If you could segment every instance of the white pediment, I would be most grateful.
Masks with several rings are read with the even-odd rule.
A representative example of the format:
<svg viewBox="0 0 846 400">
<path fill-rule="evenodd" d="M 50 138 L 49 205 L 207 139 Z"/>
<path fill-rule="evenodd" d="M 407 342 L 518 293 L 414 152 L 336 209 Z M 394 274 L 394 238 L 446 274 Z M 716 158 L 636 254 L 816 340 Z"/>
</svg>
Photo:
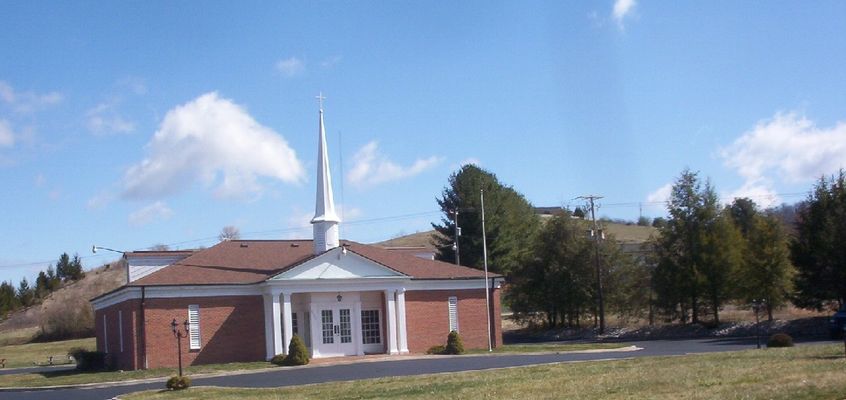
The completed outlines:
<svg viewBox="0 0 846 400">
<path fill-rule="evenodd" d="M 406 276 L 350 251 L 344 251 L 340 248 L 335 248 L 273 277 L 268 280 L 301 280 L 346 279 L 389 278 L 404 277 Z"/>
</svg>

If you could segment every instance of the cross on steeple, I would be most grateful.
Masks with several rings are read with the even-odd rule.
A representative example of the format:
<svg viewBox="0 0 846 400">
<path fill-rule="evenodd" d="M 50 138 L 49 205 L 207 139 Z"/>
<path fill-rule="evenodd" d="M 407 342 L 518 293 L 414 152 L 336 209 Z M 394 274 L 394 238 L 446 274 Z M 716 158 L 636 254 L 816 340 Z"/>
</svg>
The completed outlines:
<svg viewBox="0 0 846 400">
<path fill-rule="evenodd" d="M 321 112 L 323 109 L 323 100 L 327 99 L 325 98 L 327 97 L 322 96 L 322 92 L 319 92 L 319 95 L 315 97 L 317 98 L 319 102 L 319 107 Z"/>
</svg>

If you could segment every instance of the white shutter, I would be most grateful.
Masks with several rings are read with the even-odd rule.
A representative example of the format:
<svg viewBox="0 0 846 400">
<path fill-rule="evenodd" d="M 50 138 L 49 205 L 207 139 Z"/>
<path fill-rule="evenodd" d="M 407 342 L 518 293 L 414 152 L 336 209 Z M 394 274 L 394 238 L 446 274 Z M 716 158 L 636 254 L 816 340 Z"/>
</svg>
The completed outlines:
<svg viewBox="0 0 846 400">
<path fill-rule="evenodd" d="M 189 340 L 190 346 L 188 347 L 192 350 L 200 349 L 201 345 L 200 328 L 199 305 L 189 305 L 188 311 L 189 333 Z"/>
<path fill-rule="evenodd" d="M 448 300 L 449 330 L 458 332 L 459 328 L 458 323 L 458 300 L 456 296 L 451 296 Z"/>
</svg>

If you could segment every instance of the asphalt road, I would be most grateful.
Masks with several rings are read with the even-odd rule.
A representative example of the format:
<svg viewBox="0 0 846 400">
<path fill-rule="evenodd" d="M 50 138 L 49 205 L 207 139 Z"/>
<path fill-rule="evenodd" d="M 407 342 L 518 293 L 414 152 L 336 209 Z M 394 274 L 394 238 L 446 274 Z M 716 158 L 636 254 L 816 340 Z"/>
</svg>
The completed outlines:
<svg viewBox="0 0 846 400">
<path fill-rule="evenodd" d="M 304 384 L 398 376 L 403 376 L 521 366 L 573 361 L 582 361 L 652 356 L 659 356 L 741 350 L 755 348 L 755 338 L 732 338 L 728 339 L 700 339 L 629 342 L 644 350 L 629 352 L 519 355 L 468 356 L 373 362 L 303 368 L 283 369 L 249 374 L 193 379 L 193 386 L 265 387 L 280 387 Z M 0 396 L 4 399 L 57 399 L 68 400 L 109 399 L 118 395 L 143 390 L 164 389 L 164 378 L 159 382 L 110 387 L 106 388 L 17 391 L 1 391 Z"/>
</svg>

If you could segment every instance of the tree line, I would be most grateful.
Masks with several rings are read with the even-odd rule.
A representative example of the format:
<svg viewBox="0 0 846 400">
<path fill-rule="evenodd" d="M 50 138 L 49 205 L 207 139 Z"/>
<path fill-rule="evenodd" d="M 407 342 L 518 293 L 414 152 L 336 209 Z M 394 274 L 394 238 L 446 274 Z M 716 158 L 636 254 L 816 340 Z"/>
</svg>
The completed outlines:
<svg viewBox="0 0 846 400">
<path fill-rule="evenodd" d="M 51 293 L 61 287 L 63 283 L 76 281 L 85 277 L 80 257 L 76 254 L 71 258 L 67 253 L 63 253 L 57 261 L 54 268 L 53 264 L 48 265 L 47 269 L 39 272 L 33 286 L 26 277 L 22 278 L 16 288 L 11 281 L 0 282 L 0 317 L 4 317 L 14 311 L 37 304 Z"/>
<path fill-rule="evenodd" d="M 598 298 L 602 292 L 606 311 L 625 319 L 659 319 L 669 322 L 720 324 L 720 312 L 726 304 L 747 305 L 754 301 L 762 302 L 770 320 L 774 310 L 790 301 L 801 307 L 820 309 L 844 304 L 846 297 L 846 246 L 839 245 L 846 242 L 846 193 L 843 170 L 835 177 L 820 179 L 805 200 L 795 205 L 764 210 L 748 198 L 737 198 L 730 204 L 721 204 L 712 184 L 691 170 L 684 170 L 674 182 L 667 204 L 667 217 L 651 221 L 658 234 L 641 247 L 624 249 L 611 237 L 596 241 L 583 209 L 567 210 L 541 220 L 530 203 L 515 189 L 501 183 L 495 175 L 474 165 L 465 165 L 452 175 L 437 201 L 443 213 L 440 223 L 432 223 L 438 234 L 433 237 L 439 261 L 455 262 L 457 254 L 461 265 L 482 269 L 482 249 L 480 192 L 484 189 L 489 269 L 506 277 L 505 302 L 519 319 L 549 326 L 578 326 L 598 320 Z M 643 217 L 637 225 L 651 225 Z"/>
</svg>

